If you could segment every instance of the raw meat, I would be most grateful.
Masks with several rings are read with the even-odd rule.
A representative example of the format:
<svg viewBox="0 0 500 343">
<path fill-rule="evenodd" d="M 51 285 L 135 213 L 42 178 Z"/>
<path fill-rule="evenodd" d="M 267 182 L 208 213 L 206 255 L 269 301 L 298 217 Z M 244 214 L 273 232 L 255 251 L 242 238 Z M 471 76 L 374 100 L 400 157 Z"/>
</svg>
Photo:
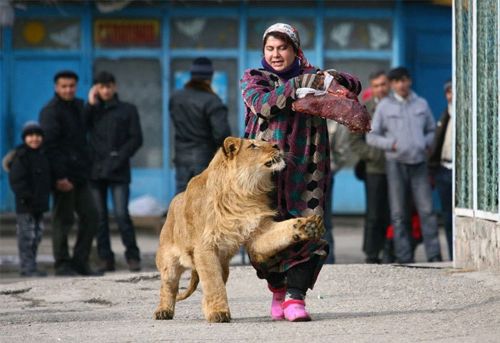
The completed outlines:
<svg viewBox="0 0 500 343">
<path fill-rule="evenodd" d="M 326 93 L 322 95 L 309 94 L 302 98 L 295 100 L 292 106 L 293 110 L 299 112 L 322 117 L 328 119 L 334 120 L 341 124 L 346 126 L 351 132 L 365 133 L 371 131 L 370 122 L 370 117 L 365 106 L 360 104 L 355 94 L 333 80 L 328 88 Z"/>
</svg>

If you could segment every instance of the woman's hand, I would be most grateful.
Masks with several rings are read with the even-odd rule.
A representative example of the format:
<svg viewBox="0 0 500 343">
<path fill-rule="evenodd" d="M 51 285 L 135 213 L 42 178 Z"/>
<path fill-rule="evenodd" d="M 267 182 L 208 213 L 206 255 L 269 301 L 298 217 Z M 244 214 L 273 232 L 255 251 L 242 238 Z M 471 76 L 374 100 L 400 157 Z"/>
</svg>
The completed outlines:
<svg viewBox="0 0 500 343">
<path fill-rule="evenodd" d="M 324 71 L 326 72 L 333 76 L 336 81 L 341 85 L 357 95 L 359 95 L 362 89 L 362 86 L 358 78 L 348 73 L 344 72 L 340 72 L 333 69 L 332 69 Z"/>
<path fill-rule="evenodd" d="M 317 74 L 303 74 L 296 77 L 297 83 L 297 88 L 312 88 L 318 90 L 324 90 L 324 81 L 325 77 L 322 72 Z"/>
</svg>

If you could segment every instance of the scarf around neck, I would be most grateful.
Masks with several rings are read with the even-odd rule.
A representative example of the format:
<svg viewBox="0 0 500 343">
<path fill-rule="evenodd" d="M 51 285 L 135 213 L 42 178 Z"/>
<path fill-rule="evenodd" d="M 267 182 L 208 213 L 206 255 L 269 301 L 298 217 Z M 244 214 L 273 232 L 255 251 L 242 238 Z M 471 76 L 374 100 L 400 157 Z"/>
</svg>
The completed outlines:
<svg viewBox="0 0 500 343">
<path fill-rule="evenodd" d="M 264 69 L 269 72 L 273 73 L 277 75 L 282 79 L 284 80 L 288 80 L 301 74 L 301 66 L 300 61 L 297 57 L 293 63 L 284 70 L 282 71 L 277 71 L 264 59 L 266 58 L 262 58 L 261 63 Z"/>
</svg>

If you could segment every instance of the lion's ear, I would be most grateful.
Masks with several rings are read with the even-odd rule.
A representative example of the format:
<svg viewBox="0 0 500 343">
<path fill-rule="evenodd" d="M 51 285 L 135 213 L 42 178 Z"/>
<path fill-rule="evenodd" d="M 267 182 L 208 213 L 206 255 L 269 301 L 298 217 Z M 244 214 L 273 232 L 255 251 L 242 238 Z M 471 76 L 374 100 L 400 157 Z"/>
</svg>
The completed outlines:
<svg viewBox="0 0 500 343">
<path fill-rule="evenodd" d="M 231 159 L 236 155 L 237 155 L 241 147 L 242 141 L 242 139 L 235 137 L 227 137 L 224 141 L 222 149 L 223 149 L 224 155 L 230 159 Z"/>
</svg>

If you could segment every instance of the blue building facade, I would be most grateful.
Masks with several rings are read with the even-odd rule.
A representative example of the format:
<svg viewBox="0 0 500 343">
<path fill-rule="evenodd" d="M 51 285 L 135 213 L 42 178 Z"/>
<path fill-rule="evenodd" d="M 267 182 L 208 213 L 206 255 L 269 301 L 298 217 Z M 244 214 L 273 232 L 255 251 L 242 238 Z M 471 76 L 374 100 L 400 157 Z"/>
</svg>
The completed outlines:
<svg viewBox="0 0 500 343">
<path fill-rule="evenodd" d="M 98 1 L 64 2 L 43 6 L 28 2 L 15 11 L 14 25 L 0 27 L 0 155 L 4 155 L 20 142 L 21 127 L 25 121 L 36 119 L 41 108 L 53 95 L 53 75 L 60 69 L 72 69 L 80 75 L 78 96 L 85 99 L 95 71 L 108 69 L 117 76 L 120 98 L 138 105 L 145 139 L 144 145 L 133 160 L 132 199 L 148 193 L 166 206 L 174 194 L 174 169 L 172 163 L 172 130 L 169 119 L 168 98 L 172 90 L 183 85 L 193 58 L 203 55 L 213 59 L 217 72 L 214 78 L 215 89 L 229 107 L 233 135 L 242 135 L 244 113 L 238 83 L 244 69 L 260 65 L 262 33 L 268 25 L 278 21 L 291 23 L 299 29 L 305 54 L 311 62 L 322 68 L 334 68 L 355 73 L 366 85 L 370 71 L 404 65 L 412 72 L 415 91 L 428 100 L 436 118 L 445 106 L 442 85 L 451 75 L 451 7 L 441 1 L 267 1 L 254 0 L 238 1 L 193 1 L 175 0 L 167 2 L 134 1 L 121 8 L 112 8 Z M 334 193 L 334 211 L 344 213 L 362 213 L 364 209 L 363 185 L 353 177 L 353 162 L 337 174 Z M 8 175 L 2 170 L 0 174 L 0 213 L 13 210 L 13 197 L 8 185 Z"/>
</svg>

